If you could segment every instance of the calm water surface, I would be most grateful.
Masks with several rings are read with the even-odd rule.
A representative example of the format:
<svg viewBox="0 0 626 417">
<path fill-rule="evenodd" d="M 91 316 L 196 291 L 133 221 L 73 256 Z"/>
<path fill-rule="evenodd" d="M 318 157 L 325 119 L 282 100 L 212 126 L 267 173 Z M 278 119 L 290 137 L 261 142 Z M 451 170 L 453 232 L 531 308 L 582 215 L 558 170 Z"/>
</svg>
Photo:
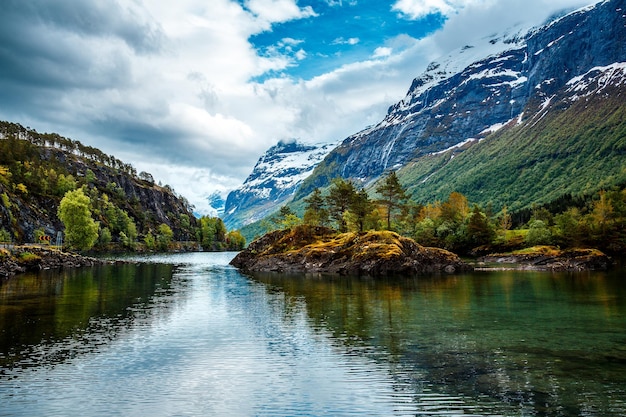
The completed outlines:
<svg viewBox="0 0 626 417">
<path fill-rule="evenodd" d="M 135 258 L 142 263 L 18 276 L 0 284 L 0 416 L 522 416 L 626 416 L 626 286 L 623 269 L 607 273 L 561 274 L 506 271 L 450 276 L 374 280 L 344 277 L 265 275 L 245 276 L 228 265 L 233 253 L 192 253 Z"/>
</svg>

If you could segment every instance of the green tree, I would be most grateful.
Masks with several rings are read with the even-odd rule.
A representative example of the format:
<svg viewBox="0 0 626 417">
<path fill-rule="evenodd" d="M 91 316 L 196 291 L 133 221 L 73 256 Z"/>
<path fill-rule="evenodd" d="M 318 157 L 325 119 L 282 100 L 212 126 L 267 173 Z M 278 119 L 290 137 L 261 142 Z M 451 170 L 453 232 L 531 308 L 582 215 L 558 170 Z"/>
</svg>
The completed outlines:
<svg viewBox="0 0 626 417">
<path fill-rule="evenodd" d="M 344 214 L 349 208 L 352 201 L 356 193 L 353 183 L 342 178 L 335 178 L 329 188 L 329 193 L 326 199 L 330 218 L 334 220 L 340 232 L 347 232 L 347 225 Z"/>
<path fill-rule="evenodd" d="M 525 238 L 525 243 L 531 246 L 540 245 L 549 245 L 553 243 L 553 237 L 549 227 L 544 220 L 531 220 L 529 223 L 529 229 L 528 233 Z"/>
<path fill-rule="evenodd" d="M 390 171 L 384 179 L 376 188 L 376 192 L 381 195 L 380 203 L 385 206 L 386 210 L 387 229 L 391 231 L 391 223 L 394 211 L 401 209 L 407 200 L 406 191 L 400 183 L 395 171 Z"/>
<path fill-rule="evenodd" d="M 99 232 L 98 245 L 105 247 L 112 241 L 112 235 L 110 229 L 107 227 L 102 227 Z"/>
<path fill-rule="evenodd" d="M 241 250 L 245 247 L 246 241 L 245 237 L 241 233 L 238 229 L 234 231 L 229 231 L 227 235 L 227 249 L 230 250 L 237 251 Z"/>
<path fill-rule="evenodd" d="M 200 218 L 199 241 L 204 248 L 210 250 L 222 250 L 226 242 L 226 238 L 227 230 L 221 218 L 204 216 Z"/>
<path fill-rule="evenodd" d="M 572 247 L 580 245 L 584 239 L 585 235 L 589 234 L 583 221 L 583 218 L 578 208 L 572 207 L 554 217 L 556 228 L 556 237 L 559 243 L 567 247 Z"/>
<path fill-rule="evenodd" d="M 363 188 L 359 192 L 355 193 L 349 206 L 349 212 L 352 216 L 352 220 L 356 227 L 359 232 L 364 232 L 365 226 L 368 216 L 372 213 L 373 207 L 372 203 L 367 193 Z"/>
<path fill-rule="evenodd" d="M 173 239 L 173 231 L 168 225 L 163 223 L 159 225 L 157 234 L 156 239 L 158 248 L 163 251 L 167 250 Z"/>
<path fill-rule="evenodd" d="M 486 214 L 481 211 L 478 205 L 474 205 L 468 220 L 467 231 L 467 242 L 473 247 L 490 244 L 494 235 L 493 229 Z"/>
<path fill-rule="evenodd" d="M 505 205 L 502 210 L 497 222 L 497 226 L 498 242 L 505 243 L 507 239 L 507 232 L 511 229 L 512 225 L 512 217 L 508 210 L 507 206 Z"/>
<path fill-rule="evenodd" d="M 91 217 L 90 200 L 83 192 L 82 188 L 72 191 L 68 191 L 60 202 L 57 214 L 59 218 L 65 227 L 65 241 L 72 247 L 79 250 L 88 250 L 92 248 L 98 238 L 98 234 L 99 224 Z"/>
<path fill-rule="evenodd" d="M 273 217 L 272 219 L 276 227 L 283 229 L 289 229 L 297 225 L 301 224 L 301 220 L 293 211 L 289 206 L 285 205 L 280 208 L 280 209 Z"/>
<path fill-rule="evenodd" d="M 56 191 L 57 195 L 65 195 L 69 191 L 75 190 L 77 186 L 77 183 L 73 176 L 70 174 L 66 176 L 63 174 L 59 174 L 56 185 Z"/>
<path fill-rule="evenodd" d="M 144 236 L 144 241 L 145 245 L 148 250 L 152 250 L 156 249 L 156 240 L 154 235 L 150 232 L 149 232 Z"/>
<path fill-rule="evenodd" d="M 329 219 L 328 209 L 327 211 L 324 199 L 319 188 L 315 188 L 314 191 L 303 201 L 306 203 L 304 216 L 303 217 L 303 221 L 305 224 L 317 226 L 326 226 Z"/>
<path fill-rule="evenodd" d="M 0 242 L 2 243 L 6 243 L 11 242 L 11 235 L 6 229 L 2 228 L 0 230 Z"/>
</svg>

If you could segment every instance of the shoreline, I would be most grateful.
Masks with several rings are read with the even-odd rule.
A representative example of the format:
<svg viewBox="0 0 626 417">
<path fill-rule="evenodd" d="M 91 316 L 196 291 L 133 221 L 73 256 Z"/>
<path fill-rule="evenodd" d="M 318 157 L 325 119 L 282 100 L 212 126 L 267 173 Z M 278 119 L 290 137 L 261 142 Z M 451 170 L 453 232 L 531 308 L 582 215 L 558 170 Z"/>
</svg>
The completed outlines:
<svg viewBox="0 0 626 417">
<path fill-rule="evenodd" d="M 56 269 L 88 267 L 111 264 L 115 263 L 115 261 L 106 259 L 97 258 L 81 255 L 76 253 L 64 252 L 58 249 L 27 245 L 0 248 L 0 278 L 7 279 L 18 274 L 43 270 Z"/>
</svg>

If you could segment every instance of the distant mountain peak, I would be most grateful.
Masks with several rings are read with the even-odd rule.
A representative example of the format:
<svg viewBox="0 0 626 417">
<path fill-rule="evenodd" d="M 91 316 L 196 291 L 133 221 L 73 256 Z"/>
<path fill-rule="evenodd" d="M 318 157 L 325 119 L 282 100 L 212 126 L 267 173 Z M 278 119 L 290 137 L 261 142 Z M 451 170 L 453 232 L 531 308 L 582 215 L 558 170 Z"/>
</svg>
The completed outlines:
<svg viewBox="0 0 626 417">
<path fill-rule="evenodd" d="M 225 205 L 223 218 L 226 225 L 231 228 L 237 228 L 253 222 L 262 218 L 290 199 L 302 181 L 310 175 L 314 169 L 332 149 L 336 147 L 337 143 L 323 144 L 305 144 L 295 140 L 281 140 L 275 145 L 271 147 L 260 157 L 251 173 L 240 188 L 229 193 Z"/>
</svg>

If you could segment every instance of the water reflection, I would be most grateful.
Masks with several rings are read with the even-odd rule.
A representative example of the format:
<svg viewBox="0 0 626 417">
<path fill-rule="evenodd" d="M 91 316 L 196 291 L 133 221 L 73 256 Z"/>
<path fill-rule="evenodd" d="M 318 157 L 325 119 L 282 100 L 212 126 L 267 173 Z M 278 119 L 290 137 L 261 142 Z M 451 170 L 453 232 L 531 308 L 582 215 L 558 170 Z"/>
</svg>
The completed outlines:
<svg viewBox="0 0 626 417">
<path fill-rule="evenodd" d="M 626 416 L 626 292 L 618 272 L 613 274 L 549 274 L 508 271 L 451 276 L 383 279 L 269 274 L 245 276 L 227 265 L 232 254 L 172 254 L 131 258 L 136 264 L 24 276 L 4 282 L 0 288 L 0 415 L 15 416 L 121 415 L 336 416 L 496 415 L 517 416 Z"/>
<path fill-rule="evenodd" d="M 509 271 L 495 273 L 477 273 L 461 276 L 441 276 L 410 279 L 372 280 L 343 277 L 254 274 L 254 279 L 285 292 L 292 298 L 306 300 L 307 313 L 317 326 L 329 329 L 335 339 L 351 350 L 392 365 L 395 377 L 415 387 L 416 401 L 424 402 L 424 395 L 462 394 L 466 405 L 468 399 L 481 399 L 472 405 L 485 414 L 498 410 L 510 416 L 512 407 L 523 415 L 622 415 L 626 412 L 626 292 L 618 273 L 556 274 Z"/>
<path fill-rule="evenodd" d="M 0 283 L 0 370 L 18 366 L 41 366 L 74 356 L 83 350 L 89 350 L 114 338 L 119 330 L 129 328 L 138 317 L 132 312 L 145 309 L 146 304 L 154 301 L 153 296 L 170 290 L 173 266 L 165 264 L 127 264 L 114 267 L 110 266 L 24 274 Z M 60 340 L 67 343 L 55 346 Z"/>
</svg>

